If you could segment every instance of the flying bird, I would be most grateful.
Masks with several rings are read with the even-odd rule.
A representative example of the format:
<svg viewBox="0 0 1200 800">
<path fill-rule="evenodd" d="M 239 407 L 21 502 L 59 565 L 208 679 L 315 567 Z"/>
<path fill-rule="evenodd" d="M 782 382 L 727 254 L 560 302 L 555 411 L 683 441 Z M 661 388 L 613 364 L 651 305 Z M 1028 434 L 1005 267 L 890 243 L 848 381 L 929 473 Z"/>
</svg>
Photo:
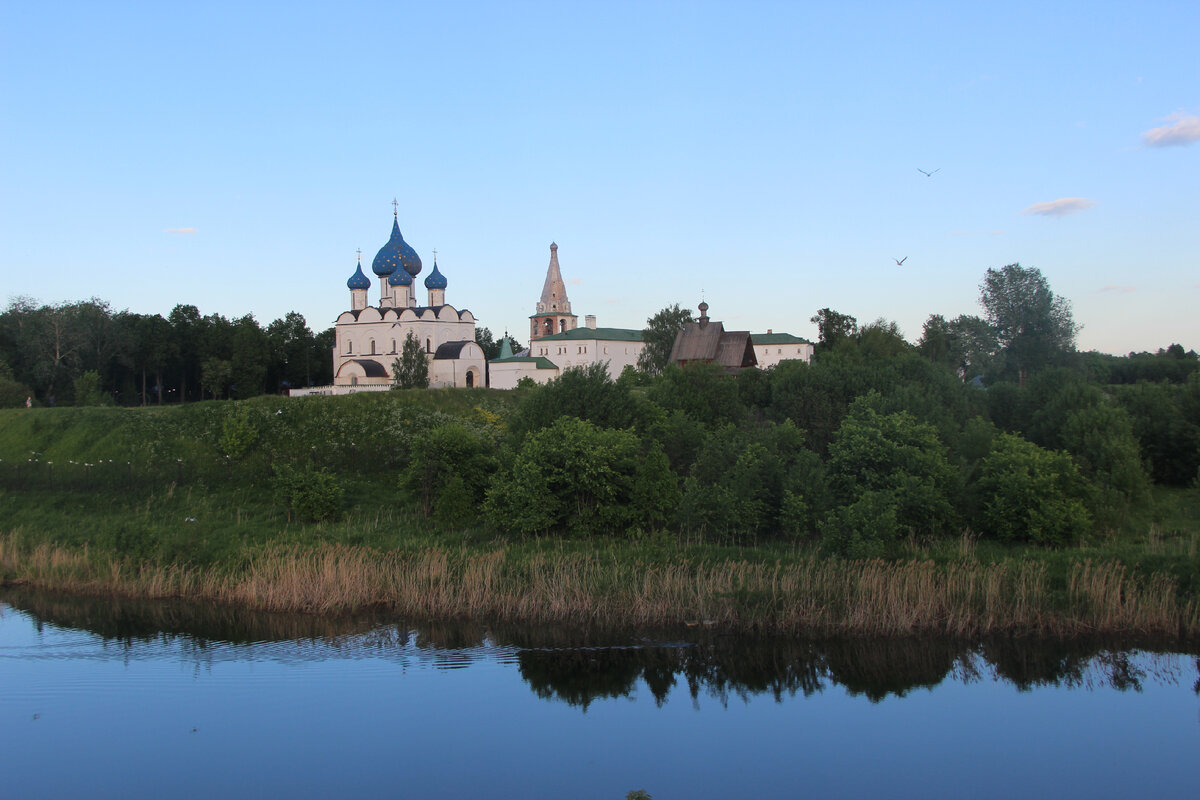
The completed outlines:
<svg viewBox="0 0 1200 800">
<path fill-rule="evenodd" d="M 932 175 L 940 170 L 940 168 L 937 168 L 931 172 L 927 172 L 919 168 L 916 169 L 920 172 L 927 177 L 932 177 Z"/>
<path fill-rule="evenodd" d="M 892 259 L 896 262 L 897 266 L 902 266 L 904 262 L 904 261 L 908 260 L 906 255 L 904 258 L 898 260 L 894 258 Z"/>
</svg>

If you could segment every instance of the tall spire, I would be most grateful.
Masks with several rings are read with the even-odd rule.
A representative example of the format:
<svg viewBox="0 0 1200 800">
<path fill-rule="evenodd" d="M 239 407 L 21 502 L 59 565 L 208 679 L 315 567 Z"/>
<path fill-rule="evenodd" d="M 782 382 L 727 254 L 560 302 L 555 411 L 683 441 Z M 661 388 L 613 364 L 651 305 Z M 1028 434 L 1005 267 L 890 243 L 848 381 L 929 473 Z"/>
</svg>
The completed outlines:
<svg viewBox="0 0 1200 800">
<path fill-rule="evenodd" d="M 562 278 L 557 255 L 558 245 L 552 242 L 550 246 L 551 255 L 544 287 L 537 308 L 537 313 L 552 313 L 571 314 L 571 307 L 567 295 L 564 282 Z"/>
</svg>

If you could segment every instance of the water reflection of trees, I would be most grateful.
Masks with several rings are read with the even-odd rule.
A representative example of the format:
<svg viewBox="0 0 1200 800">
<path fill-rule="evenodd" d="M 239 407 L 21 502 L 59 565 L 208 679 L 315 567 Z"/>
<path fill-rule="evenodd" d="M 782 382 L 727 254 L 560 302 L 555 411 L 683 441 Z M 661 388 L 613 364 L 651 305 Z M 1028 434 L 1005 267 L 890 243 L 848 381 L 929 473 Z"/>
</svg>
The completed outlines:
<svg viewBox="0 0 1200 800">
<path fill-rule="evenodd" d="M 92 632 L 130 653 L 171 642 L 175 652 L 198 663 L 211 659 L 212 644 L 234 645 L 232 657 L 252 647 L 255 655 L 296 660 L 364 656 L 418 661 L 440 668 L 463 668 L 483 658 L 514 659 L 524 680 L 539 697 L 586 709 L 594 701 L 629 696 L 644 688 L 662 705 L 681 681 L 685 683 L 694 703 L 707 696 L 721 703 L 767 694 L 777 701 L 837 687 L 875 702 L 920 688 L 934 688 L 949 677 L 958 681 L 1003 680 L 1026 692 L 1038 687 L 1141 689 L 1147 680 L 1178 683 L 1183 671 L 1183 659 L 1146 655 L 1180 649 L 1179 643 L 1139 643 L 1139 652 L 1109 641 L 994 639 L 980 643 L 921 639 L 852 639 L 823 641 L 694 635 L 655 638 L 604 631 L 462 622 L 414 624 L 377 614 L 342 617 L 253 613 L 243 609 L 202 604 L 82 597 L 7 587 L 0 598 L 40 623 Z"/>
</svg>

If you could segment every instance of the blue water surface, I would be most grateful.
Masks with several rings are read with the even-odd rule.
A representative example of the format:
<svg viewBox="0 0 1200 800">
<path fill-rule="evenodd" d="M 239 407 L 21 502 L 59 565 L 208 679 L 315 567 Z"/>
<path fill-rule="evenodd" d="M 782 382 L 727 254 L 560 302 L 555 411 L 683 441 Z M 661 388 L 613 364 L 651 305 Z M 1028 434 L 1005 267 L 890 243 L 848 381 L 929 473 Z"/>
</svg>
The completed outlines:
<svg viewBox="0 0 1200 800">
<path fill-rule="evenodd" d="M 231 642 L 177 632 L 120 637 L 61 625 L 0 602 L 0 797 L 369 797 L 624 798 L 631 789 L 645 789 L 656 800 L 690 798 L 895 797 L 1200 798 L 1200 706 L 1195 655 L 1135 650 L 1115 655 L 1104 649 L 1061 679 L 1017 685 L 968 647 L 940 680 L 875 691 L 818 669 L 809 683 L 766 689 L 710 676 L 726 667 L 703 642 L 645 640 L 631 634 L 620 644 L 539 647 L 500 643 L 496 636 L 453 647 L 423 642 L 421 632 L 391 622 L 333 637 Z M 651 688 L 645 673 L 625 684 L 613 676 L 643 658 L 662 664 Z M 721 650 L 736 654 L 739 643 L 724 641 Z M 676 668 L 688 658 L 699 666 Z"/>
</svg>

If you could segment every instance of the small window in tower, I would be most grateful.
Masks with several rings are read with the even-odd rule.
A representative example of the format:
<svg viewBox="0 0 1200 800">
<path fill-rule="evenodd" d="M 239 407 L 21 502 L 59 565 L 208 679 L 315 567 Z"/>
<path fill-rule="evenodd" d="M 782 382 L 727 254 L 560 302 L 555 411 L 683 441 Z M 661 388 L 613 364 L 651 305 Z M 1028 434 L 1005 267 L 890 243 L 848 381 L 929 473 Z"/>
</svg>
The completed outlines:
<svg viewBox="0 0 1200 800">
<path fill-rule="evenodd" d="M 375 340 L 371 339 L 370 342 L 370 354 L 375 356 L 376 352 L 376 345 Z"/>
<path fill-rule="evenodd" d="M 427 348 L 427 353 L 433 352 L 432 351 L 431 344 L 431 340 L 428 336 L 426 344 Z"/>
<path fill-rule="evenodd" d="M 347 343 L 347 353 L 349 354 L 353 354 L 353 344 L 350 340 Z"/>
</svg>

